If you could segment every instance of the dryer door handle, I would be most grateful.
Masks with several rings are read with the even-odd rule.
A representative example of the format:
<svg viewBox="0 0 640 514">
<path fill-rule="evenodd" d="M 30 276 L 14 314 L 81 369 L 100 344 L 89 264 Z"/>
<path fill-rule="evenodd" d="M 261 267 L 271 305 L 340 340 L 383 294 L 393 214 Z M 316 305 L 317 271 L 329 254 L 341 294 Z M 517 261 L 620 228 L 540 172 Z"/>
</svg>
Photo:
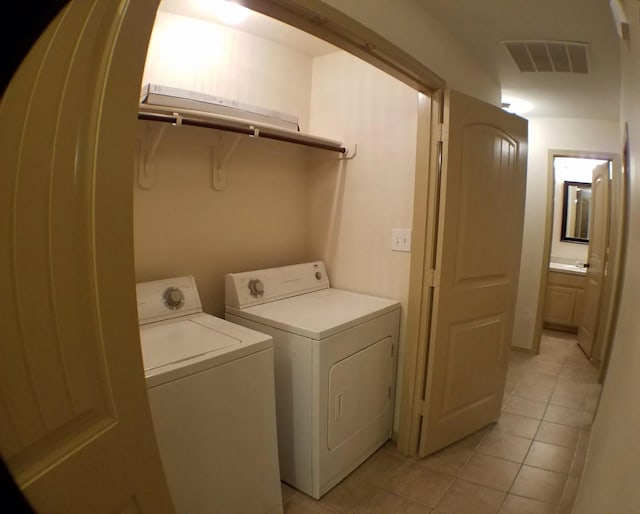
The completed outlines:
<svg viewBox="0 0 640 514">
<path fill-rule="evenodd" d="M 334 405 L 334 420 L 337 420 L 336 421 L 342 417 L 343 411 L 343 393 L 339 393 L 335 396 Z"/>
</svg>

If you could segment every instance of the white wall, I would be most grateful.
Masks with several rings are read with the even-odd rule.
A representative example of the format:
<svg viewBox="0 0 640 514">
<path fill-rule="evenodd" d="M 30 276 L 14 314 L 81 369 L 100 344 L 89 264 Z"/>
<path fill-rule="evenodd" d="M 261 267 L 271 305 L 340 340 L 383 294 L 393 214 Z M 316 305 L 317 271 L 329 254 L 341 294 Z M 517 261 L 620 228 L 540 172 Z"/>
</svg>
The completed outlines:
<svg viewBox="0 0 640 514">
<path fill-rule="evenodd" d="M 633 514 L 640 512 L 640 402 L 637 395 L 640 390 L 640 318 L 637 313 L 640 302 L 640 269 L 637 264 L 640 260 L 640 42 L 640 4 L 635 0 L 626 0 L 625 6 L 631 25 L 630 43 L 621 43 L 622 67 L 622 97 L 620 119 L 623 126 L 626 121 L 629 125 L 630 149 L 630 212 L 625 273 L 619 317 L 613 343 L 611 359 L 601 399 L 593 426 L 590 445 L 583 475 L 574 510 L 574 514 L 600 514 L 604 513 Z M 618 140 L 621 148 L 623 139 L 621 135 Z"/>
<path fill-rule="evenodd" d="M 500 105 L 501 97 L 500 85 L 496 76 L 490 75 L 468 52 L 459 41 L 452 36 L 417 0 L 366 0 L 320 0 L 342 12 L 371 29 L 412 56 L 444 79 L 449 87 L 496 105 Z M 295 0 L 299 3 L 306 3 L 302 0 Z"/>
<path fill-rule="evenodd" d="M 309 99 L 311 84 L 311 57 L 286 46 L 225 26 L 192 18 L 159 11 L 156 20 L 150 42 L 143 78 L 143 84 L 149 82 L 216 95 L 246 103 L 299 116 L 302 132 L 308 131 Z"/>
<path fill-rule="evenodd" d="M 314 159 L 310 195 L 309 243 L 311 256 L 326 261 L 333 286 L 365 293 L 399 299 L 402 306 L 402 314 L 399 359 L 402 364 L 404 344 L 405 315 L 408 297 L 410 254 L 391 251 L 391 228 L 411 228 L 415 169 L 418 95 L 416 91 L 349 54 L 341 52 L 314 59 L 311 110 L 312 132 L 358 144 L 358 156 L 341 167 L 328 159 Z"/>
<path fill-rule="evenodd" d="M 596 151 L 600 152 L 619 153 L 620 149 L 618 123 L 601 120 L 551 118 L 531 118 L 529 122 L 529 137 L 526 202 L 523 243 L 518 293 L 514 325 L 513 346 L 528 349 L 533 348 L 534 343 L 533 339 L 537 312 L 539 289 L 541 277 L 547 271 L 542 269 L 547 201 L 547 189 L 549 174 L 549 150 Z"/>
</svg>

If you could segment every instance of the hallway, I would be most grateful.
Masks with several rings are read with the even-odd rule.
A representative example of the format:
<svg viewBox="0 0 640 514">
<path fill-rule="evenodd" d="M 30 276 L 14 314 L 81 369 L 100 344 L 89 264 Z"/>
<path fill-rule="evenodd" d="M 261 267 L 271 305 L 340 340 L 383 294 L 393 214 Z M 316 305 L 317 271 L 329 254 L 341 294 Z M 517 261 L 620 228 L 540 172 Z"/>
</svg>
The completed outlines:
<svg viewBox="0 0 640 514">
<path fill-rule="evenodd" d="M 511 353 L 502 413 L 498 422 L 423 460 L 404 457 L 389 442 L 340 484 L 317 502 L 283 484 L 284 511 L 288 514 L 316 514 L 347 513 L 370 514 L 567 514 L 571 512 L 584 462 L 592 418 L 596 408 L 601 388 L 597 381 L 597 372 L 577 346 L 574 334 L 544 331 L 539 355 L 533 356 L 515 351 Z"/>
</svg>

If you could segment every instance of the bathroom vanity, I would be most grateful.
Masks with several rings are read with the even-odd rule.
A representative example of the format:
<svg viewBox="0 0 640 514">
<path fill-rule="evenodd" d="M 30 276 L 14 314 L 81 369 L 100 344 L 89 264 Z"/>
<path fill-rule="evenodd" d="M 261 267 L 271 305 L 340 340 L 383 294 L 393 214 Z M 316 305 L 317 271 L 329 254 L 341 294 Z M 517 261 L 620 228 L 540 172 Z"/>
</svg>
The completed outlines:
<svg viewBox="0 0 640 514">
<path fill-rule="evenodd" d="M 586 269 L 571 265 L 551 263 L 547 280 L 547 288 L 543 318 L 545 328 L 549 328 L 577 333 L 580 320 L 584 290 L 586 283 Z"/>
</svg>

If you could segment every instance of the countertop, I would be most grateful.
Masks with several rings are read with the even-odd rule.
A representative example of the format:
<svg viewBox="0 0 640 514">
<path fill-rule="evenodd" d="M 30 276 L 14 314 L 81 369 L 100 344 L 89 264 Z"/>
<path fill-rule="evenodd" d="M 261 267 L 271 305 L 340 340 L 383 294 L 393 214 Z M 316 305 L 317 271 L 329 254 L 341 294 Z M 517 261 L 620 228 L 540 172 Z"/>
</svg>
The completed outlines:
<svg viewBox="0 0 640 514">
<path fill-rule="evenodd" d="M 583 276 L 586 275 L 587 269 L 586 267 L 579 267 L 575 265 L 571 264 L 566 264 L 554 262 L 550 262 L 549 267 L 550 271 L 559 272 L 577 275 Z"/>
</svg>

